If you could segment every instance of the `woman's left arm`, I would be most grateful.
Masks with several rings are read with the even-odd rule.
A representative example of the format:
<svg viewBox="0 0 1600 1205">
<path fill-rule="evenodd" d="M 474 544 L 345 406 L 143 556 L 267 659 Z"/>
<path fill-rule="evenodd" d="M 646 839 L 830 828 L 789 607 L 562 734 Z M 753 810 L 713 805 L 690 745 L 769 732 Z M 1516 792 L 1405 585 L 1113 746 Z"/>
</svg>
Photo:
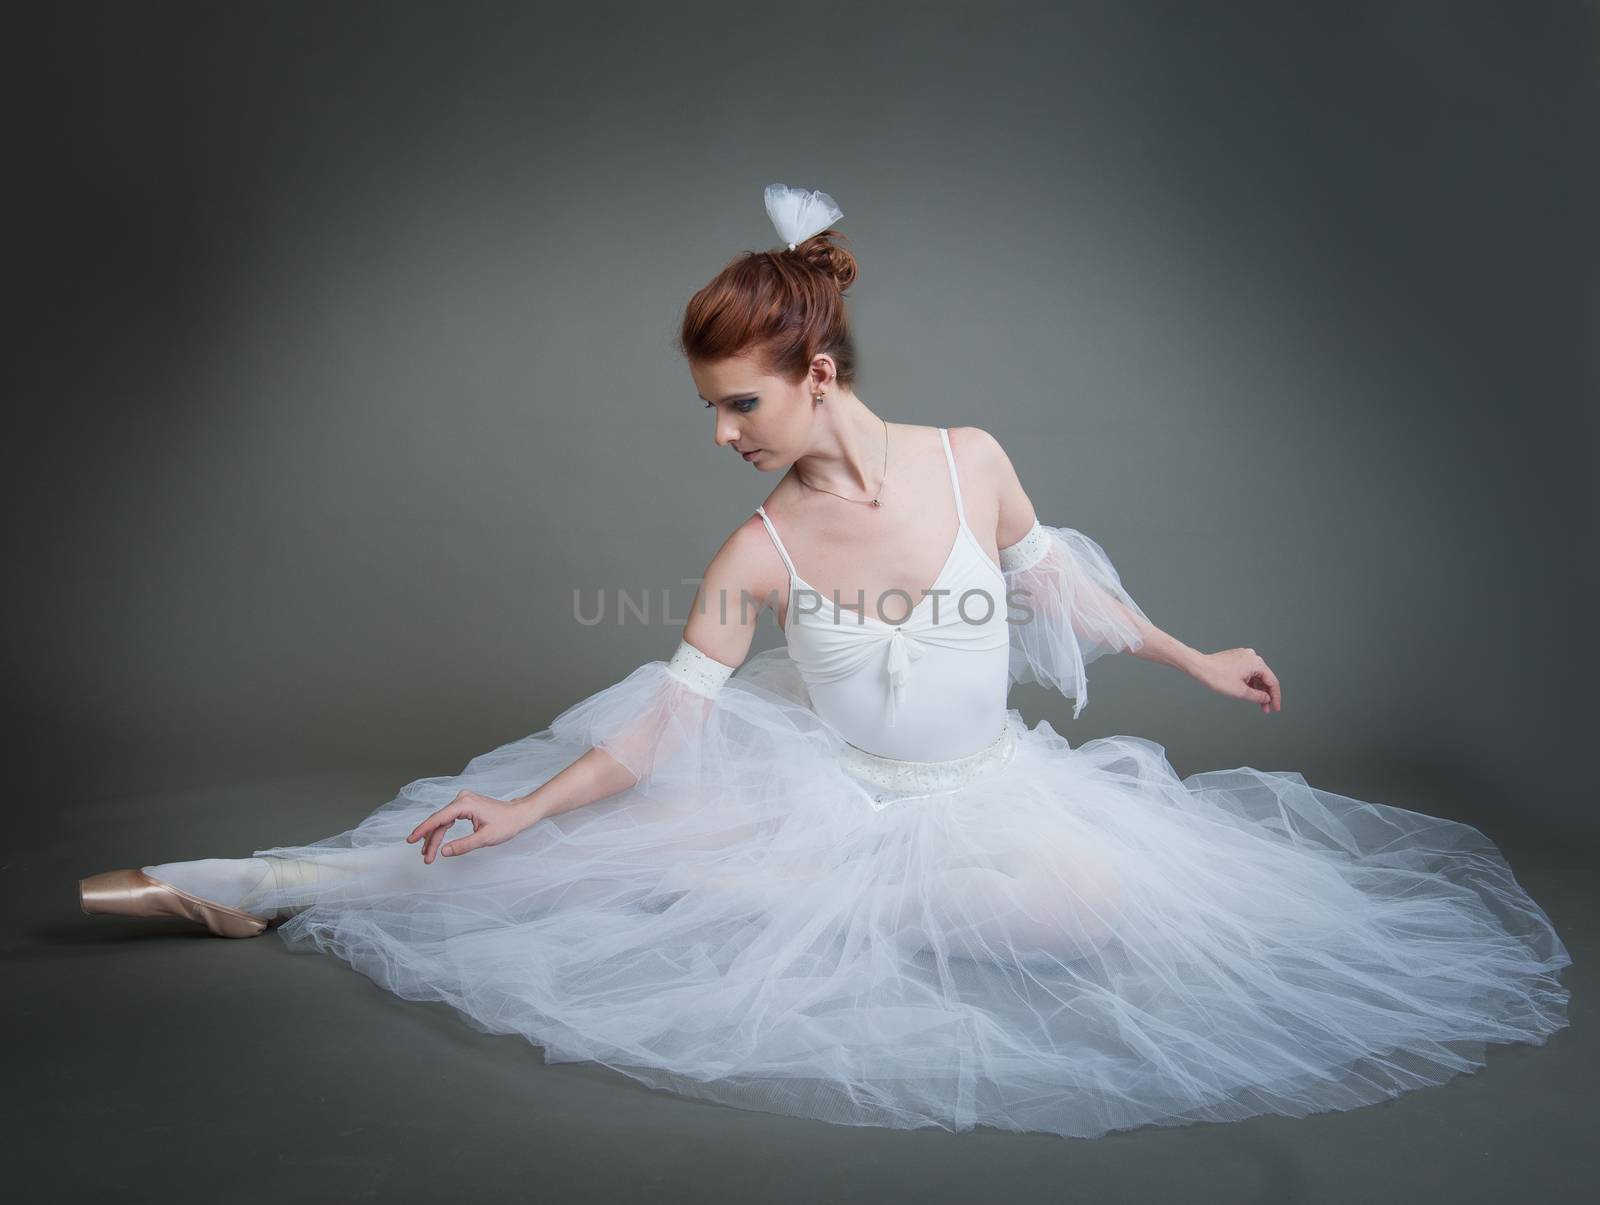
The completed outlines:
<svg viewBox="0 0 1600 1205">
<path fill-rule="evenodd" d="M 1096 541 L 1074 529 L 1041 524 L 1004 448 L 992 436 L 978 428 L 965 428 L 965 444 L 975 450 L 978 467 L 997 496 L 996 544 L 1008 588 L 1007 601 L 1012 607 L 1012 677 L 1015 682 L 1039 681 L 1076 700 L 1075 716 L 1087 702 L 1086 665 L 1102 654 L 1119 651 L 1178 669 L 1221 694 L 1257 703 L 1265 714 L 1281 709 L 1281 685 L 1269 665 L 1250 648 L 1234 648 L 1208 654 L 1196 650 L 1154 624 L 1126 590 L 1108 556 Z"/>
</svg>

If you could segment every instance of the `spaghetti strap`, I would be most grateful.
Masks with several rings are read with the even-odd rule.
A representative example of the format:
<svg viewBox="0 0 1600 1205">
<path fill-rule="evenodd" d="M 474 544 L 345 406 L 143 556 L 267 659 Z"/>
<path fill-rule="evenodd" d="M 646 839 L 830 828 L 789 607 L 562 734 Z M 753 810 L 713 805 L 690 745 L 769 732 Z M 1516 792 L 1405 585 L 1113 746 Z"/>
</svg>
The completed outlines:
<svg viewBox="0 0 1600 1205">
<path fill-rule="evenodd" d="M 959 523 L 965 527 L 966 522 L 959 483 L 947 429 L 940 426 L 939 431 L 949 469 Z"/>
<path fill-rule="evenodd" d="M 792 578 L 799 577 L 796 569 L 763 506 L 758 505 L 757 512 L 761 518 L 770 538 L 783 560 Z"/>
</svg>

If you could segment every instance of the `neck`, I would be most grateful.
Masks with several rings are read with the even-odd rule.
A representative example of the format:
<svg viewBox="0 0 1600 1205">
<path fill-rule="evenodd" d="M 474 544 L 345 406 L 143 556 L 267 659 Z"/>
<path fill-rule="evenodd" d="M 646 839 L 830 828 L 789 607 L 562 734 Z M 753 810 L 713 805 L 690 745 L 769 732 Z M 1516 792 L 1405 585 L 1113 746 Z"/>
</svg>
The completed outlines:
<svg viewBox="0 0 1600 1205">
<path fill-rule="evenodd" d="M 869 499 L 881 489 L 885 471 L 886 423 L 852 392 L 836 389 L 816 408 L 816 423 L 810 448 L 794 464 L 806 484 L 853 498 Z"/>
</svg>

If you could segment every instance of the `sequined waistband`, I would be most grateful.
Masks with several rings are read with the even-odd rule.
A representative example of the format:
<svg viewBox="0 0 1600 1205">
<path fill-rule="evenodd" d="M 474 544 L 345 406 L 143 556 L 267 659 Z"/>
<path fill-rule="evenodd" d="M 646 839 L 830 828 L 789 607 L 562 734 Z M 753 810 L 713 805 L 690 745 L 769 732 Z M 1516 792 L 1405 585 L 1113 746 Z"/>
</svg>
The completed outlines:
<svg viewBox="0 0 1600 1205">
<path fill-rule="evenodd" d="M 875 755 L 845 742 L 840 757 L 840 765 L 863 791 L 872 807 L 878 811 L 892 803 L 944 794 L 958 789 L 1006 764 L 1014 753 L 1022 722 L 1016 714 L 1008 712 L 1005 725 L 999 735 L 983 748 L 959 758 L 941 761 L 908 761 Z"/>
</svg>

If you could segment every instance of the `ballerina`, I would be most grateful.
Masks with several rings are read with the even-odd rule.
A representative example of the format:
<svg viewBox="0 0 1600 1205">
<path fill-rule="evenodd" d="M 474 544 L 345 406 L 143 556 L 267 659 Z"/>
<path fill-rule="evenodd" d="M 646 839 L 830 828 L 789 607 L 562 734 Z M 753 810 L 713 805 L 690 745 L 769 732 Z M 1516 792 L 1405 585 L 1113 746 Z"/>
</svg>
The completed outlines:
<svg viewBox="0 0 1600 1205">
<path fill-rule="evenodd" d="M 1118 651 L 1172 667 L 1269 715 L 1282 709 L 1282 683 L 1253 647 L 1201 653 L 1150 622 L 1097 541 L 1039 517 L 1004 448 L 986 429 L 889 423 L 861 399 L 844 295 L 858 273 L 828 194 L 770 185 L 765 202 L 785 246 L 737 257 L 688 302 L 680 341 L 718 445 L 780 480 L 710 559 L 676 649 L 567 708 L 546 728 L 476 757 L 457 775 L 415 780 L 349 831 L 314 843 L 105 873 L 79 882 L 85 912 L 182 916 L 230 938 L 276 930 L 289 945 L 330 952 L 406 999 L 446 1000 L 475 1029 L 526 1037 L 551 1061 L 596 1060 L 645 1084 L 731 1105 L 855 1125 L 1033 1130 L 1087 1138 L 1126 1128 L 1358 1107 L 1479 1068 L 1486 1042 L 1542 1043 L 1566 1023 L 1565 945 L 1487 836 L 1465 824 L 1317 789 L 1297 774 L 1240 767 L 1179 778 L 1157 743 L 1126 735 L 1072 744 L 1046 721 L 1031 726 L 1007 702 L 1011 685 L 1038 681 L 1085 706 L 1089 663 Z M 752 655 L 757 623 L 770 610 L 784 641 Z"/>
</svg>

